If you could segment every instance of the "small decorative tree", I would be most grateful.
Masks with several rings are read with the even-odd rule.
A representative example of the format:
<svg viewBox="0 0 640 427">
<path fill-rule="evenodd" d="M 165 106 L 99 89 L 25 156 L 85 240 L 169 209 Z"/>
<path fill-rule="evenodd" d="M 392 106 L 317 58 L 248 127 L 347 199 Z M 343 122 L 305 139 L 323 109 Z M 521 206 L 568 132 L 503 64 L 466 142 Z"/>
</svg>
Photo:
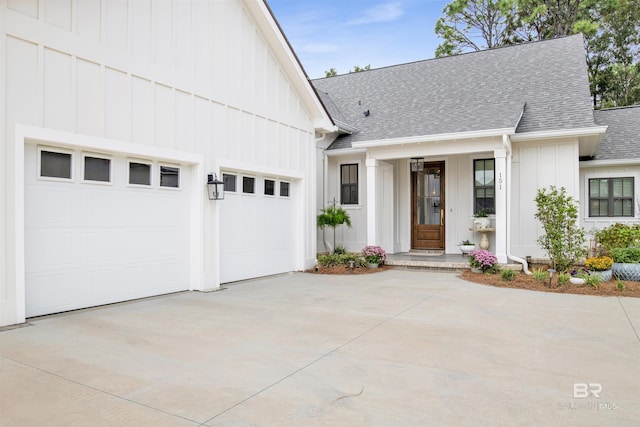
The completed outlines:
<svg viewBox="0 0 640 427">
<path fill-rule="evenodd" d="M 334 199 L 327 208 L 324 208 L 319 211 L 322 212 L 318 215 L 317 220 L 318 227 L 323 228 L 327 226 L 333 228 L 333 248 L 330 248 L 330 252 L 333 252 L 336 246 L 336 228 L 340 225 L 345 224 L 349 227 L 351 226 L 350 217 L 348 213 L 341 207 L 337 207 L 335 199 Z"/>
<path fill-rule="evenodd" d="M 542 223 L 544 233 L 537 240 L 541 247 L 547 251 L 551 260 L 551 267 L 560 272 L 565 272 L 574 264 L 577 259 L 585 254 L 585 237 L 584 230 L 577 226 L 578 220 L 578 203 L 571 196 L 566 194 L 566 190 L 563 186 L 558 190 L 555 186 L 551 186 L 547 189 L 538 189 L 535 201 L 537 205 L 537 212 L 534 217 Z"/>
</svg>

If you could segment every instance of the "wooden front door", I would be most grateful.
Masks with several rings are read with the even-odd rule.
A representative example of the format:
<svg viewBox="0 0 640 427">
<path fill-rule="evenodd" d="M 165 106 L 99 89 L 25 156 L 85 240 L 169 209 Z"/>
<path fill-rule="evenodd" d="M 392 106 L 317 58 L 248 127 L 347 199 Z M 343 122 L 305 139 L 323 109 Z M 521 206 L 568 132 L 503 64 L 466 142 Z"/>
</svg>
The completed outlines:
<svg viewBox="0 0 640 427">
<path fill-rule="evenodd" d="M 424 171 L 412 172 L 412 180 L 412 249 L 444 249 L 445 224 L 444 220 L 445 206 L 445 185 L 444 181 L 445 173 L 445 162 L 424 163 Z"/>
</svg>

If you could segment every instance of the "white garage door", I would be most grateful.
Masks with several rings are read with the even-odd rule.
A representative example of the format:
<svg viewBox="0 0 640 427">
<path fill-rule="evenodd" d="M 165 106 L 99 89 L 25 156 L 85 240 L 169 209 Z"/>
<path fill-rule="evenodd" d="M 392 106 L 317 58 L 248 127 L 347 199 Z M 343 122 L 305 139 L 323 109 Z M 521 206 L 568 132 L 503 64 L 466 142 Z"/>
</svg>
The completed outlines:
<svg viewBox="0 0 640 427">
<path fill-rule="evenodd" d="M 136 159 L 26 144 L 25 149 L 25 253 L 26 313 L 29 317 L 189 289 L 189 166 L 156 162 L 151 159 Z"/>
<path fill-rule="evenodd" d="M 296 235 L 295 198 L 293 182 L 274 178 L 229 172 L 222 175 L 225 181 L 225 200 L 219 201 L 220 219 L 221 282 L 225 283 L 291 271 L 295 270 L 295 247 Z"/>
</svg>

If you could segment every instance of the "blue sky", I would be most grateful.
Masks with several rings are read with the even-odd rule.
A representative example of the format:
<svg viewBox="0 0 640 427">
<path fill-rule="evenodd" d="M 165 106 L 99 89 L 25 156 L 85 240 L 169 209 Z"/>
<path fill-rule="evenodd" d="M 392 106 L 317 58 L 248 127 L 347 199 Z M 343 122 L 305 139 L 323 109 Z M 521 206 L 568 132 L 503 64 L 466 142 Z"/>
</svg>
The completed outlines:
<svg viewBox="0 0 640 427">
<path fill-rule="evenodd" d="M 441 16 L 443 7 L 451 1 L 440 0 L 267 0 L 309 76 L 313 78 L 324 77 L 324 72 L 332 67 L 340 74 L 346 73 L 356 65 L 363 67 L 369 64 L 374 68 L 432 58 L 440 39 L 434 34 L 435 21 Z"/>
</svg>

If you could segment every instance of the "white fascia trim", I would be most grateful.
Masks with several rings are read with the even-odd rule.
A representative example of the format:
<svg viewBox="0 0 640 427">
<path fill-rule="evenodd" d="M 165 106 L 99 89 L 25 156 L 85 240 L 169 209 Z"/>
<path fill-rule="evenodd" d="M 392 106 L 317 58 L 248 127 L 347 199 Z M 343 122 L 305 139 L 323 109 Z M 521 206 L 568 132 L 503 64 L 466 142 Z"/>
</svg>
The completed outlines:
<svg viewBox="0 0 640 427">
<path fill-rule="evenodd" d="M 52 145 L 69 148 L 79 148 L 96 152 L 111 153 L 133 157 L 148 158 L 150 157 L 156 160 L 169 162 L 173 163 L 177 162 L 183 164 L 203 164 L 203 159 L 202 155 L 145 145 L 93 136 L 21 124 L 16 124 L 16 133 L 25 136 L 26 139 L 32 141 L 40 141 L 46 145 Z"/>
<path fill-rule="evenodd" d="M 489 137 L 502 137 L 502 135 L 515 135 L 515 128 L 502 128 L 500 129 L 492 129 L 477 131 L 460 132 L 417 136 L 365 141 L 351 143 L 353 148 L 363 148 L 398 145 L 415 144 L 425 142 L 452 140 L 471 139 Z"/>
<path fill-rule="evenodd" d="M 367 152 L 366 148 L 357 149 L 349 148 L 343 148 L 345 149 L 325 150 L 325 154 L 330 157 L 335 156 L 345 155 L 358 154 L 363 154 Z"/>
<path fill-rule="evenodd" d="M 216 159 L 216 171 L 225 170 L 258 175 L 263 176 L 267 176 L 279 178 L 284 178 L 294 180 L 300 180 L 306 178 L 305 174 L 299 171 L 258 165 L 251 163 L 244 162 L 226 159 Z"/>
<path fill-rule="evenodd" d="M 511 135 L 511 141 L 523 141 L 555 138 L 589 136 L 593 136 L 604 135 L 607 129 L 607 126 L 595 126 L 594 127 L 558 130 L 551 130 L 532 132 L 520 133 Z"/>
<path fill-rule="evenodd" d="M 601 160 L 585 160 L 579 162 L 579 167 L 582 168 L 600 167 L 615 166 L 619 166 L 636 165 L 640 164 L 640 158 L 636 158 L 634 159 L 623 159 Z"/>
</svg>

